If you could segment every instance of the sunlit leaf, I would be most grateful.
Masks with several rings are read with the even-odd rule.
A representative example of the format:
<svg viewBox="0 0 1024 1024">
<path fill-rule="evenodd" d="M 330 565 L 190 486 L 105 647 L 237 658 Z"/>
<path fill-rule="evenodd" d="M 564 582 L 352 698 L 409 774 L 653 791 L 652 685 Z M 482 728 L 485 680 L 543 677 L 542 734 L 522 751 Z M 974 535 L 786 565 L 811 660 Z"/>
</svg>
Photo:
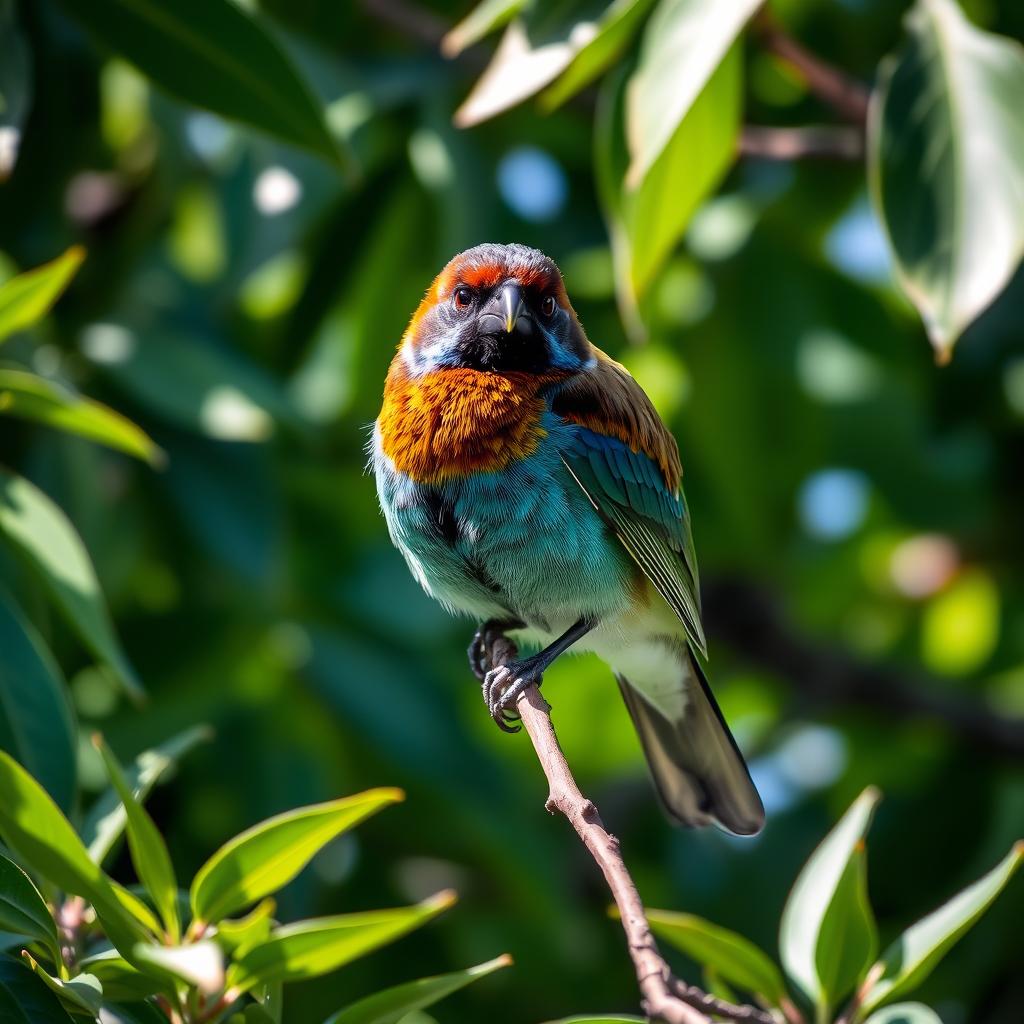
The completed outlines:
<svg viewBox="0 0 1024 1024">
<path fill-rule="evenodd" d="M 864 837 L 879 799 L 878 790 L 867 788 L 810 857 L 797 879 L 784 908 L 780 929 L 780 952 L 783 965 L 789 977 L 824 1013 L 835 997 L 833 987 L 840 978 L 846 983 L 850 960 L 858 960 L 874 941 L 874 927 L 869 912 L 859 905 L 863 899 L 863 880 L 850 864 L 863 854 Z"/>
<path fill-rule="evenodd" d="M 219 992 L 223 988 L 225 977 L 223 952 L 217 944 L 210 939 L 181 946 L 161 946 L 149 944 L 137 944 L 134 950 L 134 956 L 140 963 L 182 981 L 208 995 Z"/>
<path fill-rule="evenodd" d="M 868 1017 L 864 1024 L 943 1024 L 939 1016 L 931 1008 L 919 1003 L 899 1003 L 882 1009 Z"/>
<path fill-rule="evenodd" d="M 23 371 L 0 367 L 0 413 L 32 420 L 112 447 L 154 464 L 160 464 L 160 450 L 142 430 L 120 414 L 57 383 Z"/>
<path fill-rule="evenodd" d="M 5 752 L 0 751 L 0 836 L 23 863 L 66 892 L 82 896 L 93 904 L 111 941 L 121 949 L 132 944 L 143 932 L 123 908 L 106 876 L 90 859 L 86 850 L 69 822 L 38 783 Z"/>
<path fill-rule="evenodd" d="M 228 984 L 246 992 L 257 985 L 275 981 L 292 981 L 315 977 L 329 972 L 421 926 L 454 903 L 455 893 L 443 892 L 415 906 L 389 910 L 351 914 L 305 921 L 275 929 L 268 940 L 250 949 L 228 971 Z"/>
<path fill-rule="evenodd" d="M 27 965 L 7 957 L 0 956 L 0 1019 L 6 1024 L 72 1024 L 72 1019 L 56 996 L 47 986 Z"/>
<path fill-rule="evenodd" d="M 216 929 L 216 940 L 228 952 L 236 956 L 250 946 L 267 938 L 274 925 L 273 915 L 277 906 L 273 899 L 267 898 L 260 902 L 250 913 L 239 919 L 224 919 L 219 922 Z"/>
<path fill-rule="evenodd" d="M 34 628 L 5 593 L 0 591 L 0 710 L 0 748 L 8 751 L 43 785 L 61 808 L 68 812 L 74 803 L 77 785 L 77 740 L 74 714 L 59 667 Z"/>
<path fill-rule="evenodd" d="M 454 992 L 512 963 L 511 957 L 505 955 L 474 967 L 439 976 L 421 979 L 392 987 L 362 999 L 331 1016 L 324 1024 L 398 1024 L 405 1015 L 432 1005 Z"/>
<path fill-rule="evenodd" d="M 165 780 L 184 756 L 199 743 L 209 741 L 213 732 L 208 726 L 200 725 L 183 732 L 154 748 L 139 754 L 123 773 L 137 801 L 143 804 L 155 785 Z M 102 864 L 117 843 L 125 828 L 126 818 L 124 807 L 114 788 L 110 787 L 92 805 L 80 831 L 91 858 L 98 864 Z"/>
<path fill-rule="evenodd" d="M 869 114 L 868 161 L 873 197 L 886 233 L 900 283 L 921 314 L 939 362 L 947 362 L 959 334 L 1001 293 L 1024 254 L 1024 120 L 1020 115 L 1024 86 L 1024 52 L 1018 42 L 976 29 L 953 0 L 919 0 L 906 17 L 907 42 L 900 53 L 883 64 Z"/>
<path fill-rule="evenodd" d="M 693 915 L 661 910 L 649 910 L 647 916 L 652 928 L 656 934 L 702 965 L 712 969 L 728 983 L 760 996 L 773 1005 L 778 1005 L 787 995 L 780 971 L 768 956 L 754 944 L 739 934 Z"/>
<path fill-rule="evenodd" d="M 384 807 L 404 798 L 398 789 L 377 789 L 330 802 L 301 808 L 275 816 L 245 831 L 227 843 L 206 862 L 196 875 L 191 888 L 191 900 L 194 916 L 199 921 L 213 923 L 274 892 L 292 880 L 326 843 Z"/>
<path fill-rule="evenodd" d="M 0 531 L 26 558 L 60 611 L 88 648 L 111 669 L 126 691 L 137 699 L 144 693 L 116 638 L 90 558 L 80 538 L 63 512 L 53 501 L 27 480 L 0 469 Z"/>
<path fill-rule="evenodd" d="M 151 934 L 157 936 L 162 934 L 163 928 L 159 919 L 146 902 L 130 889 L 111 879 L 110 883 L 117 901 L 125 912 Z"/>
<path fill-rule="evenodd" d="M 93 740 L 101 754 L 110 780 L 125 807 L 129 848 L 136 872 L 158 911 L 172 943 L 176 943 L 181 938 L 177 909 L 177 881 L 166 843 L 148 813 L 136 799 L 120 765 L 108 747 L 98 736 Z"/>
<path fill-rule="evenodd" d="M 44 944 L 52 955 L 54 963 L 61 963 L 60 945 L 55 923 L 48 907 L 32 881 L 19 866 L 0 854 L 0 930 L 17 933 Z"/>
<path fill-rule="evenodd" d="M 23 951 L 23 959 L 31 969 L 58 998 L 63 1005 L 73 1014 L 89 1013 L 94 1017 L 98 1014 L 103 997 L 102 986 L 97 978 L 87 973 L 80 973 L 66 981 L 47 973 L 32 956 Z"/>
<path fill-rule="evenodd" d="M 140 971 L 129 963 L 114 950 L 109 950 L 84 958 L 79 964 L 81 970 L 87 972 L 100 981 L 106 1001 L 115 1001 L 119 1000 L 130 1001 L 141 999 L 165 991 L 172 986 L 165 980 Z"/>
<path fill-rule="evenodd" d="M 448 57 L 455 57 L 488 34 L 501 27 L 522 10 L 526 4 L 526 0 L 482 0 L 472 10 L 445 35 L 441 45 L 442 52 Z"/>
<path fill-rule="evenodd" d="M 250 125 L 319 154 L 335 164 L 347 165 L 348 159 L 327 128 L 322 107 L 291 60 L 259 19 L 231 0 L 178 0 L 172 5 L 155 4 L 145 0 L 62 0 L 63 6 L 104 45 L 123 55 L 156 83 L 187 102 Z"/>
<path fill-rule="evenodd" d="M 76 246 L 67 250 L 62 256 L 43 266 L 16 276 L 0 286 L 0 343 L 15 332 L 31 327 L 46 314 L 59 297 L 85 258 L 85 250 Z"/>
<path fill-rule="evenodd" d="M 987 874 L 966 888 L 941 907 L 909 928 L 886 950 L 881 959 L 884 970 L 865 997 L 862 1005 L 869 1011 L 895 998 L 906 995 L 923 982 L 946 953 L 977 921 L 1007 885 L 1024 858 L 1024 842 L 1018 842 L 1004 859 Z"/>
<path fill-rule="evenodd" d="M 631 161 L 626 179 L 634 188 L 651 169 L 675 135 L 679 126 L 730 50 L 747 21 L 763 0 L 661 0 L 646 26 L 638 67 L 627 88 L 626 113 L 627 137 Z"/>
</svg>

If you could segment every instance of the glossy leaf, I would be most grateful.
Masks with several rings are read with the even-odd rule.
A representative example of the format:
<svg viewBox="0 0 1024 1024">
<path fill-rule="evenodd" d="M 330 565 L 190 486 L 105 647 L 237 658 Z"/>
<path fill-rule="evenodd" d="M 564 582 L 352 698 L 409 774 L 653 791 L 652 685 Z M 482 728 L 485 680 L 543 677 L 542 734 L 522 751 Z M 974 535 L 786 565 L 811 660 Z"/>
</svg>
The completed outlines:
<svg viewBox="0 0 1024 1024">
<path fill-rule="evenodd" d="M 132 943 L 142 931 L 122 907 L 105 875 L 90 859 L 84 846 L 69 822 L 38 783 L 5 752 L 0 751 L 0 836 L 23 863 L 28 864 L 43 877 L 66 892 L 82 896 L 93 904 L 111 941 L 120 949 Z"/>
<path fill-rule="evenodd" d="M 213 732 L 207 725 L 200 725 L 185 731 L 154 748 L 140 753 L 124 771 L 128 784 L 138 803 L 144 803 L 153 787 L 171 775 L 178 762 L 199 743 L 209 741 Z M 80 831 L 91 858 L 98 864 L 102 864 L 116 845 L 125 828 L 126 818 L 124 806 L 113 787 L 109 787 L 92 805 Z"/>
<path fill-rule="evenodd" d="M 34 326 L 49 310 L 59 297 L 85 258 L 85 250 L 76 246 L 69 249 L 61 256 L 49 263 L 21 274 L 0 285 L 0 343 L 15 332 Z"/>
<path fill-rule="evenodd" d="M 268 937 L 274 925 L 273 915 L 277 906 L 273 899 L 267 898 L 260 902 L 250 913 L 239 919 L 224 919 L 218 923 L 216 931 L 216 940 L 228 952 L 236 956 L 252 945 L 262 941 Z"/>
<path fill-rule="evenodd" d="M 207 995 L 217 993 L 223 988 L 225 978 L 223 953 L 218 945 L 210 939 L 181 946 L 163 946 L 148 944 L 138 944 L 134 951 L 135 958 L 142 964 L 181 981 Z"/>
<path fill-rule="evenodd" d="M 58 998 L 63 1005 L 73 1014 L 91 1014 L 94 1018 L 99 1012 L 103 997 L 102 986 L 97 978 L 87 973 L 80 973 L 66 981 L 48 974 L 34 958 L 27 953 L 23 953 L 23 959 L 31 969 Z"/>
<path fill-rule="evenodd" d="M 0 413 L 32 420 L 100 443 L 127 453 L 156 465 L 161 462 L 161 451 L 141 429 L 116 412 L 55 382 L 24 371 L 0 367 Z"/>
<path fill-rule="evenodd" d="M 886 1007 L 874 1013 L 863 1024 L 943 1024 L 937 1013 L 929 1007 L 919 1003 L 901 1003 Z"/>
<path fill-rule="evenodd" d="M 68 812 L 74 803 L 77 785 L 77 740 L 74 714 L 60 669 L 36 631 L 6 594 L 0 591 L 0 708 L 0 748 L 8 751 L 42 784 L 61 808 Z"/>
<path fill-rule="evenodd" d="M 322 107 L 290 59 L 261 21 L 232 0 L 178 0 L 172 5 L 155 4 L 144 0 L 61 0 L 65 8 L 105 46 L 123 55 L 156 83 L 187 102 L 254 127 L 312 151 L 341 166 L 348 162 L 327 127 Z"/>
<path fill-rule="evenodd" d="M 900 283 L 921 314 L 939 362 L 947 362 L 959 334 L 1001 293 L 1024 254 L 1024 121 L 1019 114 L 1024 97 L 1024 52 L 1018 42 L 976 29 L 953 0 L 919 0 L 906 17 L 907 42 L 901 53 L 884 63 L 869 115 L 868 163 L 874 201 L 887 236 Z"/>
<path fill-rule="evenodd" d="M 421 926 L 454 903 L 456 895 L 448 890 L 417 905 L 398 909 L 344 915 L 305 921 L 275 929 L 269 939 L 245 952 L 228 970 L 228 985 L 247 991 L 260 984 L 307 979 L 327 973 Z"/>
<path fill-rule="evenodd" d="M 526 6 L 526 0 L 482 0 L 444 36 L 441 46 L 442 51 L 446 57 L 455 57 L 488 34 L 503 26 Z"/>
<path fill-rule="evenodd" d="M 140 971 L 118 954 L 116 950 L 108 950 L 85 958 L 79 964 L 80 968 L 99 980 L 102 986 L 105 1000 L 110 1001 L 143 999 L 155 994 L 166 991 L 171 987 L 166 981 Z"/>
<path fill-rule="evenodd" d="M 130 889 L 111 879 L 110 883 L 117 901 L 124 911 L 152 935 L 157 936 L 162 934 L 163 929 L 159 919 L 146 902 Z"/>
<path fill-rule="evenodd" d="M 649 910 L 647 916 L 652 928 L 656 934 L 705 967 L 713 970 L 728 983 L 763 997 L 767 1002 L 776 1005 L 787 996 L 781 973 L 772 960 L 756 945 L 737 933 L 693 915 L 660 910 Z"/>
<path fill-rule="evenodd" d="M 88 648 L 111 669 L 126 691 L 138 700 L 143 692 L 115 635 L 91 560 L 81 540 L 64 513 L 51 499 L 27 480 L 0 469 L 0 531 L 25 557 L 60 611 Z"/>
<path fill-rule="evenodd" d="M 72 1024 L 72 1019 L 57 997 L 27 965 L 7 957 L 0 956 L 0 1019 L 6 1024 Z"/>
<path fill-rule="evenodd" d="M 405 1015 L 429 1007 L 452 993 L 512 963 L 511 957 L 504 955 L 490 961 L 464 970 L 401 984 L 373 994 L 351 1005 L 331 1016 L 325 1024 L 398 1024 Z"/>
<path fill-rule="evenodd" d="M 883 970 L 862 1002 L 867 1012 L 895 998 L 906 995 L 923 982 L 946 953 L 977 921 L 1007 885 L 1024 858 L 1024 842 L 1018 842 L 1004 859 L 987 874 L 963 890 L 944 905 L 906 930 L 884 953 L 881 959 Z"/>
<path fill-rule="evenodd" d="M 191 888 L 191 902 L 195 918 L 203 922 L 214 923 L 276 891 L 294 878 L 326 843 L 384 807 L 404 798 L 398 789 L 377 789 L 330 802 L 301 808 L 270 818 L 235 837 L 214 854 L 197 873 Z"/>
<path fill-rule="evenodd" d="M 138 877 L 145 887 L 164 924 L 171 942 L 176 943 L 181 936 L 177 908 L 177 880 L 166 844 L 152 819 L 135 797 L 119 763 L 103 740 L 94 736 L 94 743 L 101 753 L 110 781 L 117 792 L 126 811 L 126 827 L 132 862 Z"/>
<path fill-rule="evenodd" d="M 730 50 L 743 28 L 763 0 L 661 0 L 646 26 L 638 66 L 628 85 L 626 107 L 627 140 L 631 159 L 627 179 L 631 187 L 636 187 L 663 153 L 683 120 Z"/>
<path fill-rule="evenodd" d="M 847 949 L 862 951 L 866 943 L 864 932 L 868 926 L 863 915 L 850 906 L 863 894 L 855 871 L 851 877 L 849 866 L 863 850 L 864 837 L 880 796 L 877 790 L 868 787 L 860 796 L 810 857 L 798 877 L 783 910 L 780 932 L 780 954 L 786 973 L 808 998 L 821 1008 L 827 1008 L 834 994 L 829 987 L 839 975 L 838 958 L 845 960 Z"/>
<path fill-rule="evenodd" d="M 61 962 L 60 945 L 55 923 L 48 907 L 32 881 L 19 866 L 0 854 L 0 930 L 20 934 L 32 940 L 40 942 L 49 950 L 55 964 Z"/>
</svg>

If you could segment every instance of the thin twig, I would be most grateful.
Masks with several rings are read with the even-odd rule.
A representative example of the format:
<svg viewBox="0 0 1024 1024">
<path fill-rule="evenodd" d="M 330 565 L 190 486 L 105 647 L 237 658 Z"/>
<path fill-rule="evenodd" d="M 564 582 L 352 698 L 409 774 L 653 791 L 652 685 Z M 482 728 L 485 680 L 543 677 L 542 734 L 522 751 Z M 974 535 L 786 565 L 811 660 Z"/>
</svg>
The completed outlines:
<svg viewBox="0 0 1024 1024">
<path fill-rule="evenodd" d="M 595 805 L 580 791 L 561 749 L 549 714 L 550 709 L 536 686 L 529 686 L 518 699 L 516 707 L 550 786 L 546 807 L 552 813 L 558 811 L 566 817 L 603 873 L 618 910 L 639 984 L 643 1009 L 650 1018 L 668 1024 L 710 1024 L 709 1012 L 736 1021 L 758 1024 L 776 1024 L 771 1014 L 752 1006 L 738 1006 L 716 999 L 677 980 L 658 950 L 637 889 L 622 856 L 618 839 L 608 832 Z M 499 637 L 488 652 L 491 666 L 505 665 L 514 660 L 517 652 L 514 644 L 505 637 Z"/>
<path fill-rule="evenodd" d="M 753 22 L 754 31 L 765 48 L 791 66 L 803 79 L 810 90 L 845 119 L 859 125 L 864 125 L 867 116 L 869 93 L 863 85 L 807 49 L 786 31 L 768 9 L 764 8 Z"/>
<path fill-rule="evenodd" d="M 853 127 L 814 126 L 798 127 L 772 127 L 756 125 L 748 125 L 743 128 L 739 143 L 740 155 L 774 160 L 827 159 L 850 161 L 862 159 L 864 153 L 863 132 Z"/>
<path fill-rule="evenodd" d="M 406 0 L 362 0 L 363 9 L 372 17 L 402 34 L 434 48 L 439 47 L 448 27 L 445 21 L 426 8 Z"/>
</svg>

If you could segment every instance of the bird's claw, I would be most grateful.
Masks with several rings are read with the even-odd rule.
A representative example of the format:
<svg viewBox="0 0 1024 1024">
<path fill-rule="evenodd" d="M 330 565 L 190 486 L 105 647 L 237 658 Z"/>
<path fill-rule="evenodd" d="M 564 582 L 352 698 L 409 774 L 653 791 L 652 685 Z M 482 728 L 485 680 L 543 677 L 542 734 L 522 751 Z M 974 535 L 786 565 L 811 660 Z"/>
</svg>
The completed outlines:
<svg viewBox="0 0 1024 1024">
<path fill-rule="evenodd" d="M 477 679 L 484 683 L 487 673 L 491 669 L 493 662 L 493 648 L 495 643 L 499 638 L 503 638 L 507 630 L 521 628 L 522 624 L 515 620 L 507 620 L 491 619 L 482 624 L 475 633 L 467 652 L 470 667 Z"/>
<path fill-rule="evenodd" d="M 492 718 L 501 730 L 512 733 L 517 732 L 522 728 L 517 723 L 520 717 L 514 710 L 519 696 L 531 685 L 541 685 L 542 675 L 527 660 L 496 667 L 486 673 L 483 683 L 483 695 Z"/>
</svg>

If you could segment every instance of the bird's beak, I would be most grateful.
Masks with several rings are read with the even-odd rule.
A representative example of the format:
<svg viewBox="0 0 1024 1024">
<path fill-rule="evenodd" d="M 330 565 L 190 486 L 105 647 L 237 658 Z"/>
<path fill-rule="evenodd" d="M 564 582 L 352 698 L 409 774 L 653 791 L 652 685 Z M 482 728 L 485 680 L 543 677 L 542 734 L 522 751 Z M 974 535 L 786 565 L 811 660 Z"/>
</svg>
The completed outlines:
<svg viewBox="0 0 1024 1024">
<path fill-rule="evenodd" d="M 524 311 L 524 303 L 520 289 L 517 284 L 510 282 L 503 285 L 498 296 L 500 308 L 504 324 L 505 334 L 512 334 L 520 317 Z"/>
</svg>

